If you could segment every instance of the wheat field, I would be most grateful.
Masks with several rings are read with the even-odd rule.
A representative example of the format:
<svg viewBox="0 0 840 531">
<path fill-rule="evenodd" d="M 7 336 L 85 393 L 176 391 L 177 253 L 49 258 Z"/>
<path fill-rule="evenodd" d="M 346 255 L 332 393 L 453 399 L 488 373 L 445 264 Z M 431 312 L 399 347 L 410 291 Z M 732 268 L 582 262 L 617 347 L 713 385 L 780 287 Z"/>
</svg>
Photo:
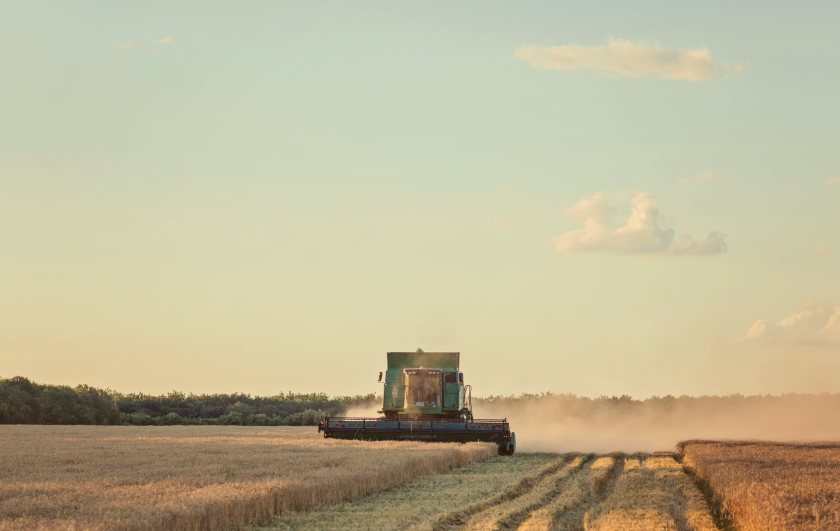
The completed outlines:
<svg viewBox="0 0 840 531">
<path fill-rule="evenodd" d="M 786 529 L 809 530 L 840 529 L 840 444 L 791 444 L 760 442 L 713 442 L 700 441 L 682 443 L 683 463 L 701 478 L 715 494 L 725 512 L 740 530 Z"/>
<path fill-rule="evenodd" d="M 0 426 L 0 529 L 234 529 L 266 521 L 272 515 L 313 508 L 348 500 L 398 485 L 419 476 L 441 472 L 496 454 L 495 444 L 428 444 L 413 442 L 379 442 L 339 441 L 322 438 L 313 427 L 275 427 L 267 428 L 223 426 L 122 427 L 104 426 L 4 426 Z"/>
<path fill-rule="evenodd" d="M 693 441 L 680 444 L 681 456 L 673 453 L 637 454 L 539 453 L 497 457 L 495 444 L 433 444 L 417 442 L 372 442 L 323 439 L 313 427 L 173 426 L 169 427 L 89 426 L 5 426 L 0 426 L 0 530 L 41 529 L 211 529 L 361 529 L 466 530 L 707 531 L 734 526 L 741 530 L 776 529 L 840 529 L 840 444 L 801 444 Z"/>
</svg>

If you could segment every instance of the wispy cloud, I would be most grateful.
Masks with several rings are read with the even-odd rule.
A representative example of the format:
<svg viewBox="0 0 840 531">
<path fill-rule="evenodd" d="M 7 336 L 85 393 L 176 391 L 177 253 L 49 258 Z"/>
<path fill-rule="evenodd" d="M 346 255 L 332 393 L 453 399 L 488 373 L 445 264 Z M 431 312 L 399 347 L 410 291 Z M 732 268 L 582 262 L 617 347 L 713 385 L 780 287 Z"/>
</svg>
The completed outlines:
<svg viewBox="0 0 840 531">
<path fill-rule="evenodd" d="M 715 255 L 726 251 L 725 235 L 717 232 L 710 232 L 705 239 L 696 239 L 688 235 L 675 236 L 675 230 L 661 225 L 658 207 L 652 195 L 643 191 L 631 197 L 631 211 L 628 218 L 617 227 L 611 223 L 612 211 L 603 193 L 584 198 L 566 211 L 566 216 L 581 221 L 582 228 L 561 234 L 554 240 L 554 250 L 559 253 L 590 252 L 608 252 L 624 254 L 638 253 L 688 255 Z"/>
<path fill-rule="evenodd" d="M 497 234 L 504 234 L 508 232 L 508 223 L 505 217 L 500 216 L 495 219 L 495 229 Z"/>
<path fill-rule="evenodd" d="M 781 345 L 822 346 L 840 346 L 840 305 L 811 305 L 776 322 L 772 322 L 762 319 L 756 320 L 746 333 L 746 339 L 750 341 Z"/>
<path fill-rule="evenodd" d="M 171 45 L 175 43 L 175 39 L 174 38 L 170 36 L 166 36 L 156 40 L 152 43 L 157 47 L 160 47 L 167 46 Z"/>
<path fill-rule="evenodd" d="M 112 49 L 117 51 L 121 51 L 135 49 L 138 47 L 138 42 L 131 40 L 125 41 L 112 44 Z"/>
<path fill-rule="evenodd" d="M 709 170 L 704 170 L 698 174 L 680 179 L 677 183 L 677 187 L 683 188 L 695 184 L 700 184 L 707 183 L 717 178 L 717 175 L 713 172 Z"/>
<path fill-rule="evenodd" d="M 705 81 L 741 73 L 745 69 L 742 65 L 721 62 L 713 58 L 708 48 L 686 49 L 668 49 L 654 43 L 621 39 L 609 39 L 605 45 L 597 46 L 567 45 L 557 46 L 525 45 L 518 48 L 514 53 L 517 58 L 534 68 L 542 70 L 596 70 L 633 78 L 649 76 L 675 80 Z"/>
<path fill-rule="evenodd" d="M 813 247 L 814 254 L 821 257 L 827 257 L 830 253 L 830 248 L 827 242 L 822 242 Z"/>
<path fill-rule="evenodd" d="M 829 186 L 836 186 L 840 185 L 840 178 L 830 178 L 826 180 L 826 185 Z"/>
</svg>

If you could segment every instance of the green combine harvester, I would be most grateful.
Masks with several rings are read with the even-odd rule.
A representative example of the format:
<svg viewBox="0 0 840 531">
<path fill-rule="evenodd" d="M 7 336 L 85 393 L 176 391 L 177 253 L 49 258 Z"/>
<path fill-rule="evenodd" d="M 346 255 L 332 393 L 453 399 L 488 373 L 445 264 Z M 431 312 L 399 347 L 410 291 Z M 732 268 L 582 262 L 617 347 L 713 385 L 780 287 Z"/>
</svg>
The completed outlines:
<svg viewBox="0 0 840 531">
<path fill-rule="evenodd" d="M 420 349 L 416 352 L 387 352 L 388 369 L 385 375 L 382 417 L 376 418 L 344 417 L 326 417 L 319 423 L 318 430 L 330 438 L 376 440 L 412 440 L 436 442 L 467 442 L 480 441 L 497 443 L 499 455 L 513 455 L 516 445 L 515 433 L 511 431 L 507 419 L 474 419 L 472 411 L 471 386 L 464 384 L 464 375 L 459 369 L 460 352 L 424 352 Z M 382 381 L 381 371 L 378 380 Z"/>
</svg>

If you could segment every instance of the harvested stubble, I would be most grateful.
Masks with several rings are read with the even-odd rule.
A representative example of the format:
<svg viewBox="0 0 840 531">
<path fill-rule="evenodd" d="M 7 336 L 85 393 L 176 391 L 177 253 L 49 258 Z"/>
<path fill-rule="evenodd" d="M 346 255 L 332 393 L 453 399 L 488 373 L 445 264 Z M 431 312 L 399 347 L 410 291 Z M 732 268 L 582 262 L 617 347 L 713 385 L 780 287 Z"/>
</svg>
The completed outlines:
<svg viewBox="0 0 840 531">
<path fill-rule="evenodd" d="M 620 454 L 599 457 L 576 454 L 557 455 L 520 454 L 512 457 L 495 457 L 442 474 L 426 477 L 377 494 L 307 513 L 292 513 L 277 520 L 271 528 L 290 529 L 319 529 L 442 530 L 457 529 L 584 530 L 585 526 L 600 529 L 677 529 L 681 531 L 710 531 L 716 528 L 700 491 L 671 454 L 650 456 L 638 455 L 628 458 Z"/>
<path fill-rule="evenodd" d="M 840 444 L 791 444 L 760 442 L 717 442 L 693 441 L 680 444 L 683 455 L 683 464 L 692 470 L 708 485 L 721 505 L 723 510 L 740 530 L 774 529 L 840 529 Z"/>
<path fill-rule="evenodd" d="M 373 527 L 383 530 L 399 529 L 430 530 L 433 526 L 448 527 L 447 521 L 457 528 L 456 519 L 466 509 L 495 498 L 500 492 L 507 492 L 517 487 L 522 481 L 542 474 L 548 469 L 556 468 L 559 459 L 556 455 L 536 454 L 519 454 L 512 456 L 495 456 L 481 462 L 467 465 L 442 474 L 431 475 L 378 494 L 339 504 L 316 511 L 287 514 L 272 523 L 271 529 L 369 529 Z"/>
<path fill-rule="evenodd" d="M 533 511 L 538 509 L 553 499 L 561 492 L 569 476 L 579 470 L 585 459 L 581 456 L 576 456 L 573 460 L 539 479 L 530 489 L 519 496 L 492 506 L 476 514 L 468 520 L 465 528 L 471 530 L 504 529 L 517 529 L 524 519 L 528 517 Z"/>
<path fill-rule="evenodd" d="M 272 514 L 307 509 L 351 499 L 398 485 L 419 476 L 439 472 L 495 454 L 494 444 L 430 444 L 403 442 L 336 441 L 321 438 L 312 427 L 294 428 L 208 427 L 0 426 L 0 529 L 233 529 L 267 520 Z"/>
<path fill-rule="evenodd" d="M 514 499 L 528 492 L 546 476 L 553 474 L 565 464 L 564 459 L 555 456 L 548 464 L 529 476 L 522 477 L 514 483 L 509 484 L 494 496 L 482 499 L 469 505 L 464 506 L 439 516 L 431 522 L 431 529 L 438 531 L 449 529 L 461 529 L 469 520 L 472 516 Z"/>
<path fill-rule="evenodd" d="M 553 529 L 562 530 L 572 530 L 583 529 L 582 524 L 587 508 L 597 502 L 599 496 L 603 494 L 615 472 L 621 465 L 620 459 L 613 456 L 602 456 L 587 464 L 564 484 L 562 491 L 558 495 L 543 506 L 530 514 L 521 525 L 519 529 L 532 531 Z"/>
<path fill-rule="evenodd" d="M 662 531 L 692 530 L 707 531 L 717 530 L 701 494 L 672 456 L 650 456 L 636 455 L 625 460 L 623 472 L 617 479 L 611 494 L 586 515 L 584 528 L 588 530 L 611 531 L 615 530 Z"/>
</svg>

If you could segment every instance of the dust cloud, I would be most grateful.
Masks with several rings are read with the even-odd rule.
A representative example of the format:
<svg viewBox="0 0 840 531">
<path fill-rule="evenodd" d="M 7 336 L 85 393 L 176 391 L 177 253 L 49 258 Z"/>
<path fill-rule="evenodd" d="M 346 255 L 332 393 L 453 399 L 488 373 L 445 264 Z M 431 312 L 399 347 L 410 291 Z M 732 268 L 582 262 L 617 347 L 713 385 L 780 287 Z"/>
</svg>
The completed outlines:
<svg viewBox="0 0 840 531">
<path fill-rule="evenodd" d="M 517 452 L 640 452 L 673 451 L 679 442 L 692 439 L 741 440 L 748 439 L 794 442 L 840 440 L 840 394 L 761 396 L 746 396 L 664 397 L 636 400 L 626 397 L 606 397 L 593 399 L 563 394 L 546 394 L 511 397 L 473 398 L 475 418 L 507 418 L 517 436 Z M 381 397 L 376 401 L 349 408 L 344 415 L 360 417 L 380 417 Z"/>
<path fill-rule="evenodd" d="M 526 397 L 481 399 L 473 401 L 475 418 L 507 418 L 517 437 L 517 451 L 530 452 L 550 451 L 555 452 L 577 451 L 586 452 L 649 452 L 661 450 L 672 451 L 680 441 L 695 439 L 750 439 L 784 441 L 817 441 L 840 440 L 840 394 L 813 395 L 694 397 L 670 397 L 633 400 L 628 397 L 590 399 L 567 395 L 548 395 Z"/>
<path fill-rule="evenodd" d="M 380 398 L 375 402 L 373 402 L 359 405 L 348 408 L 343 414 L 343 416 L 354 417 L 377 418 L 382 416 L 379 412 L 382 408 L 382 399 Z"/>
</svg>

